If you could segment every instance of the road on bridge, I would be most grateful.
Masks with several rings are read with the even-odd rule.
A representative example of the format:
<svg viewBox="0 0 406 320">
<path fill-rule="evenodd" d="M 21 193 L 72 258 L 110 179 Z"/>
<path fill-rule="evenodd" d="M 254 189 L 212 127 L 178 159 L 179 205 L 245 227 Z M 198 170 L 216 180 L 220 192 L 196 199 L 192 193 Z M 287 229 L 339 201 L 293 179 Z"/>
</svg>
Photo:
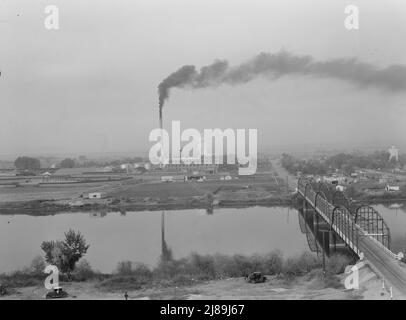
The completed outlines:
<svg viewBox="0 0 406 320">
<path fill-rule="evenodd" d="M 359 240 L 359 247 L 362 253 L 363 252 L 366 259 L 371 262 L 372 265 L 374 265 L 381 275 L 385 280 L 385 282 L 389 282 L 393 287 L 395 289 L 406 299 L 406 266 L 401 266 L 401 262 L 393 259 L 388 252 L 384 250 L 373 240 L 369 236 L 365 236 Z"/>
<path fill-rule="evenodd" d="M 393 287 L 401 295 L 403 299 L 406 299 L 406 265 L 401 266 L 403 263 L 395 259 L 388 251 L 384 249 L 370 236 L 366 235 L 361 235 L 358 241 L 358 248 L 363 253 L 366 260 L 370 262 L 371 267 L 375 269 L 374 271 L 382 276 L 386 283 Z M 344 229 L 350 229 L 350 227 L 344 222 Z M 388 290 L 388 285 L 385 286 Z"/>
<path fill-rule="evenodd" d="M 333 229 L 339 227 L 337 231 L 344 233 L 344 235 L 339 235 L 351 248 L 351 244 L 357 245 L 359 255 L 361 251 L 365 258 L 369 263 L 372 269 L 385 279 L 386 285 L 386 289 L 388 289 L 388 284 L 393 287 L 394 293 L 394 298 L 401 298 L 406 299 L 406 265 L 395 258 L 392 252 L 391 252 L 364 231 L 358 226 L 358 243 L 351 243 L 356 240 L 350 235 L 354 235 L 353 223 L 355 223 L 349 218 L 341 218 L 338 226 L 337 224 L 332 225 Z M 330 218 L 317 206 L 309 199 L 300 191 L 300 193 L 313 208 L 331 224 Z M 351 232 L 345 234 L 345 233 L 346 229 Z M 345 240 L 348 236 L 350 239 Z"/>
</svg>

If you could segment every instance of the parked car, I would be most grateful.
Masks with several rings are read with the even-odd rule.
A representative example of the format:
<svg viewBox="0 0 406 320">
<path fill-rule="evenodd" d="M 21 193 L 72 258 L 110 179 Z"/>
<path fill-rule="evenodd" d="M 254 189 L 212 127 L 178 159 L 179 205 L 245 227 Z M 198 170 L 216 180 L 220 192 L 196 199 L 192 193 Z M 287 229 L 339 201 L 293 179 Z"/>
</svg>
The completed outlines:
<svg viewBox="0 0 406 320">
<path fill-rule="evenodd" d="M 63 291 L 61 287 L 55 287 L 53 291 L 48 292 L 45 297 L 46 299 L 50 299 L 63 298 L 68 297 L 68 296 L 67 292 Z"/>
<path fill-rule="evenodd" d="M 249 283 L 262 283 L 266 281 L 266 277 L 261 274 L 263 273 L 259 272 L 254 272 L 245 277 L 245 280 Z"/>
</svg>

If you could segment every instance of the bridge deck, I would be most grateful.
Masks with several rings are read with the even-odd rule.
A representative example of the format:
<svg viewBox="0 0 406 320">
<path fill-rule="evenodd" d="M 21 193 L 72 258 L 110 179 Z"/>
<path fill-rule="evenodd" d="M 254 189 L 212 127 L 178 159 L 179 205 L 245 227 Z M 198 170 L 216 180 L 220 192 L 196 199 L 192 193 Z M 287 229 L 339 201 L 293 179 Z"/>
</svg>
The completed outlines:
<svg viewBox="0 0 406 320">
<path fill-rule="evenodd" d="M 356 223 L 351 213 L 347 208 L 335 206 L 323 197 L 318 197 L 318 193 L 313 190 L 309 182 L 304 183 L 299 180 L 298 185 L 298 193 L 330 226 L 353 251 L 359 256 L 363 253 L 364 257 L 368 260 L 372 267 L 374 269 L 401 294 L 406 298 L 406 265 L 397 260 L 397 256 L 382 243 Z"/>
</svg>

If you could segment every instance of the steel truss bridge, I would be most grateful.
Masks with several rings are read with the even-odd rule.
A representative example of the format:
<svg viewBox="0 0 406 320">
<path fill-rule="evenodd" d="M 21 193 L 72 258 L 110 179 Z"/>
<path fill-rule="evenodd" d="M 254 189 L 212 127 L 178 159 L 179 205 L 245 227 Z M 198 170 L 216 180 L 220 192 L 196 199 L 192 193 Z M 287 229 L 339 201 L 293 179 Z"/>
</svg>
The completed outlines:
<svg viewBox="0 0 406 320">
<path fill-rule="evenodd" d="M 359 257 L 363 256 L 368 262 L 372 269 L 391 284 L 399 293 L 406 297 L 406 265 L 399 261 L 399 257 L 391 251 L 391 242 L 390 231 L 384 220 L 376 210 L 367 204 L 358 203 L 347 198 L 344 193 L 323 182 L 317 182 L 310 178 L 302 177 L 298 180 L 298 186 L 297 191 L 303 200 L 304 211 L 311 210 L 315 213 L 312 217 L 312 223 L 322 224 L 329 235 L 327 239 L 327 244 L 329 244 L 329 239 L 334 239 L 334 246 L 336 243 L 335 238 L 338 237 L 341 242 Z M 302 231 L 306 233 L 307 239 L 312 251 L 318 251 L 320 247 L 324 249 L 326 244 L 326 238 L 321 240 L 318 236 L 317 232 L 308 232 L 306 224 L 303 217 L 299 217 Z"/>
</svg>

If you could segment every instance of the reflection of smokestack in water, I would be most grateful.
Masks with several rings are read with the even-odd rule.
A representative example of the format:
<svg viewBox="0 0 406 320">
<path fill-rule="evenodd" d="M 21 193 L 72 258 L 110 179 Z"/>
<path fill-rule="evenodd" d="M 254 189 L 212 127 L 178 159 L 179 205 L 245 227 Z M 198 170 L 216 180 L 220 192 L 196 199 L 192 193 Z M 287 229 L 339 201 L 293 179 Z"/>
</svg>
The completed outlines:
<svg viewBox="0 0 406 320">
<path fill-rule="evenodd" d="M 162 248 L 162 255 L 164 255 L 165 239 L 165 215 L 164 210 L 161 215 L 161 240 L 162 244 L 161 242 Z"/>
<path fill-rule="evenodd" d="M 172 258 L 172 253 L 170 249 L 169 249 L 165 240 L 165 211 L 163 211 L 161 215 L 161 261 L 163 262 L 170 261 Z"/>
</svg>

